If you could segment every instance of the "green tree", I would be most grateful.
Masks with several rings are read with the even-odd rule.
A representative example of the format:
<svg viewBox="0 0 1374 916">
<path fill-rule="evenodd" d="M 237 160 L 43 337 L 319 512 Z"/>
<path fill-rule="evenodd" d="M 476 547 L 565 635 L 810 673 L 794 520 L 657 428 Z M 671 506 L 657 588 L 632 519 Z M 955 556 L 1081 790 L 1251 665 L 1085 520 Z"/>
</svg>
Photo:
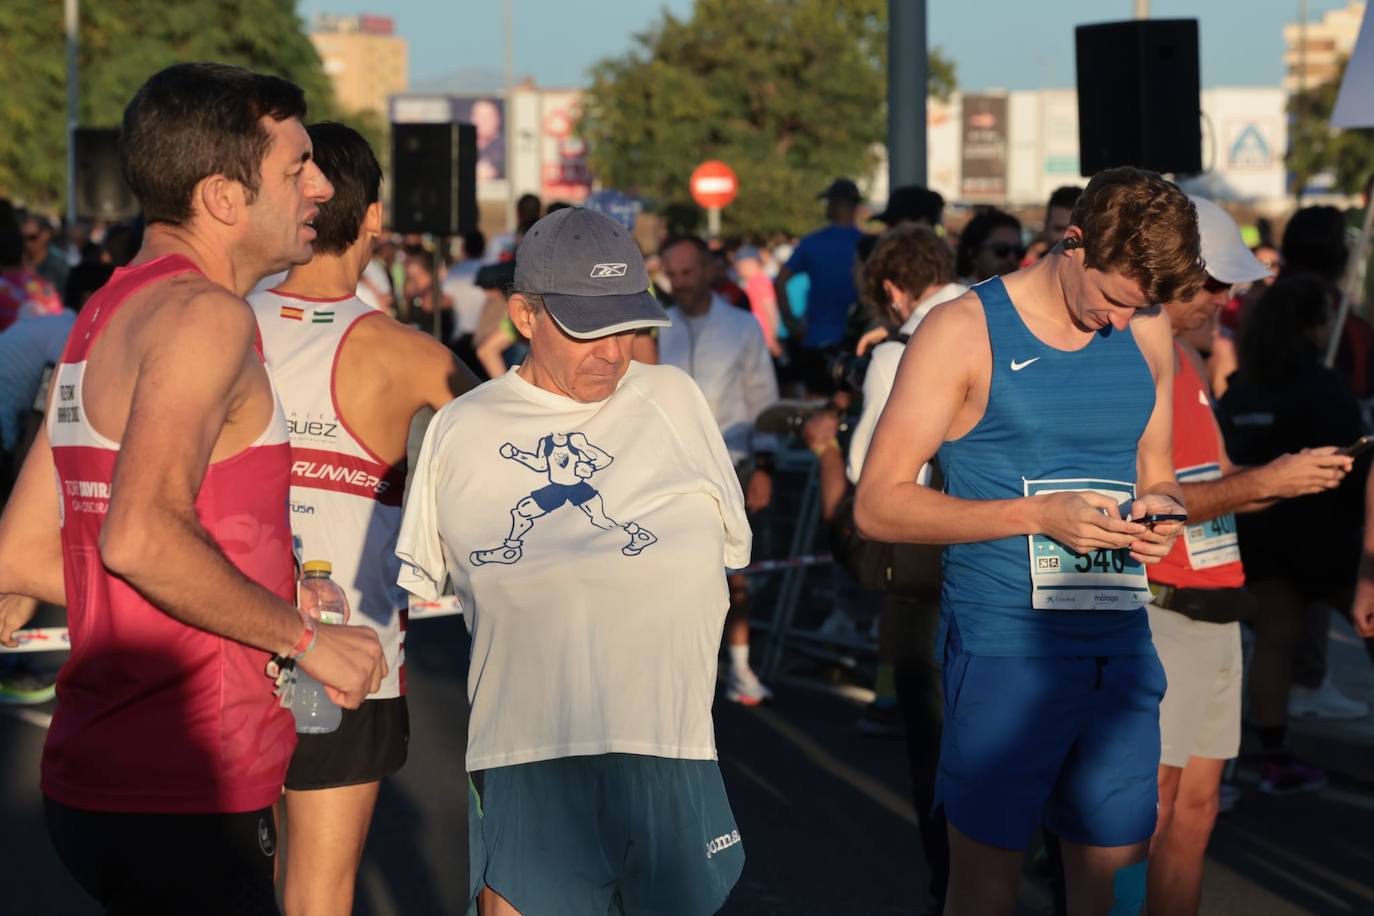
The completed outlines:
<svg viewBox="0 0 1374 916">
<path fill-rule="evenodd" d="M 376 144 L 384 141 L 385 131 L 377 118 L 346 116 L 339 110 L 319 58 L 295 10 L 295 0 L 109 0 L 87 1 L 81 8 L 79 43 L 80 123 L 84 126 L 118 126 L 125 106 L 141 83 L 155 71 L 179 61 L 210 60 L 242 65 L 291 80 L 305 89 L 311 120 L 330 118 L 348 121 Z M 5 0 L 0 3 L 0 127 L 0 193 L 33 206 L 59 209 L 64 205 L 67 137 L 63 5 L 52 0 Z"/>
<path fill-rule="evenodd" d="M 1296 93 L 1290 98 L 1288 109 L 1291 116 L 1289 148 L 1285 161 L 1293 174 L 1294 195 L 1300 198 L 1315 176 L 1328 173 L 1333 177 L 1335 188 L 1345 194 L 1358 194 L 1374 172 L 1374 129 L 1335 129 L 1330 126 L 1330 120 L 1344 75 L 1346 61 L 1341 61 L 1337 76 L 1331 81 L 1303 93 Z"/>
<path fill-rule="evenodd" d="M 630 53 L 595 64 L 578 129 L 588 142 L 591 168 L 603 184 L 650 198 L 674 221 L 695 214 L 687 185 L 693 168 L 710 157 L 727 162 L 739 177 L 740 195 L 721 215 L 726 234 L 800 233 L 814 227 L 820 215 L 816 194 L 834 176 L 862 177 L 871 174 L 886 133 L 886 3 L 882 0 L 757 0 L 744 6 L 732 0 L 698 0 L 689 19 L 666 14 L 656 27 L 637 37 Z M 930 90 L 947 95 L 955 86 L 954 64 L 932 52 Z"/>
</svg>

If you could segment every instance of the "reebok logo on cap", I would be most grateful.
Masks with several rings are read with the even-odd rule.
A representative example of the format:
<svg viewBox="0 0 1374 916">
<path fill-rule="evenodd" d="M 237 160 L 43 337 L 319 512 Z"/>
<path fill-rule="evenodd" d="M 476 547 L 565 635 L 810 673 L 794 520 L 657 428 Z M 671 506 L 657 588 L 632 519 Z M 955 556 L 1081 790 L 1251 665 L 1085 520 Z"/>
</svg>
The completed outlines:
<svg viewBox="0 0 1374 916">
<path fill-rule="evenodd" d="M 593 266 L 590 275 L 591 278 L 603 278 L 622 277 L 626 276 L 628 267 L 627 263 L 598 263 Z"/>
</svg>

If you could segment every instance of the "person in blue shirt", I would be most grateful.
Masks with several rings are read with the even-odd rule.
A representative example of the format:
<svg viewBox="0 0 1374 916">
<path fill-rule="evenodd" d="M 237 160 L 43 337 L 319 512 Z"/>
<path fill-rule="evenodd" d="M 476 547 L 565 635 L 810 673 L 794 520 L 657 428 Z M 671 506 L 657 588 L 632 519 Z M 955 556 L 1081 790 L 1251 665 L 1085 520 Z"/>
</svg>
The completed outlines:
<svg viewBox="0 0 1374 916">
<path fill-rule="evenodd" d="M 804 381 L 813 378 L 817 372 L 824 374 L 824 349 L 842 344 L 849 314 L 858 296 L 854 282 L 855 251 L 863 232 L 855 225 L 857 209 L 861 196 L 857 185 L 849 179 L 838 178 L 818 196 L 826 202 L 827 226 L 804 237 L 775 279 L 775 294 L 779 310 L 788 328 L 788 337 L 799 342 L 793 355 L 798 365 L 798 374 Z M 811 282 L 802 321 L 794 319 L 789 299 L 788 281 L 797 274 L 806 274 Z"/>
<path fill-rule="evenodd" d="M 1064 239 L 1043 260 L 1003 277 L 993 277 L 926 315 L 904 353 L 858 484 L 854 515 L 861 535 L 877 541 L 946 544 L 938 652 L 942 658 L 946 712 L 934 802 L 948 817 L 951 867 L 946 914 L 1013 914 L 1024 849 L 1041 826 L 1061 837 L 1071 911 L 1107 914 L 1117 885 L 1137 884 L 1156 821 L 1160 702 L 1166 685 L 1144 608 L 1150 599 L 1144 566 L 1166 557 L 1186 518 L 1171 452 L 1173 363 L 1170 323 L 1158 304 L 1190 297 L 1205 281 L 1195 206 L 1177 187 L 1155 174 L 1128 167 L 1099 172 L 1080 197 Z M 917 484 L 918 469 L 937 456 L 946 481 L 944 493 Z"/>
</svg>

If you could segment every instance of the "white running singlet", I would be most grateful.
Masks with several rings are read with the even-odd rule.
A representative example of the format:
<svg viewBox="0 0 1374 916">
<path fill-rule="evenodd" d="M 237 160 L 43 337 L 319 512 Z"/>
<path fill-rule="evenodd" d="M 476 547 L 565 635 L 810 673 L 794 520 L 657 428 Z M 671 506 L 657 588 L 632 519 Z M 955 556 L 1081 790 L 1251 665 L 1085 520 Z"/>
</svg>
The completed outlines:
<svg viewBox="0 0 1374 916">
<path fill-rule="evenodd" d="M 269 290 L 248 297 L 258 320 L 265 358 L 288 419 L 292 452 L 290 501 L 292 531 L 298 542 L 301 561 L 326 560 L 333 565 L 332 579 L 345 590 L 351 609 L 350 624 L 366 624 L 379 634 L 389 671 L 379 690 L 368 697 L 372 699 L 393 698 L 405 694 L 404 649 L 406 594 L 396 583 L 400 563 L 393 553 L 401 519 L 405 475 L 405 459 L 394 465 L 384 462 L 353 434 L 338 409 L 334 385 L 339 353 L 351 330 L 362 320 L 388 320 L 355 296 L 334 300 L 308 299 Z"/>
</svg>

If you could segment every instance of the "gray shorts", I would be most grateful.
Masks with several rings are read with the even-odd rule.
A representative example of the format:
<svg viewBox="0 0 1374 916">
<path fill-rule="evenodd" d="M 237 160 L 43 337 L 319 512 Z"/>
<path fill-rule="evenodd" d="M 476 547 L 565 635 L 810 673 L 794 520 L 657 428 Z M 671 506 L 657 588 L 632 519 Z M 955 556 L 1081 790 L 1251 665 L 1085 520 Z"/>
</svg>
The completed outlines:
<svg viewBox="0 0 1374 916">
<path fill-rule="evenodd" d="M 1183 768 L 1190 757 L 1227 760 L 1238 756 L 1241 732 L 1242 674 L 1243 655 L 1239 624 L 1196 621 L 1178 613 L 1151 605 L 1146 606 L 1155 647 L 1169 682 L 1160 707 L 1161 765 Z"/>
</svg>

